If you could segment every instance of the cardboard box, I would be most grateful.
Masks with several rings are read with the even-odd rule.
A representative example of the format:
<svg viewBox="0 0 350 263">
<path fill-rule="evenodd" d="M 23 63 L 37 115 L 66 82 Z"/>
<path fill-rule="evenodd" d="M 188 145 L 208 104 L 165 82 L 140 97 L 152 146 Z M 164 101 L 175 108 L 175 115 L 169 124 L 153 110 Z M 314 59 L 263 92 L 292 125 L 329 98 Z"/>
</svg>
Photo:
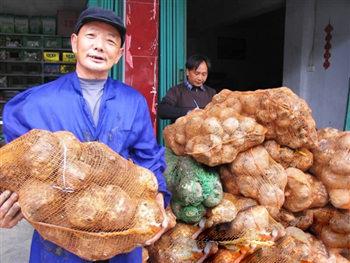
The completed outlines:
<svg viewBox="0 0 350 263">
<path fill-rule="evenodd" d="M 57 11 L 57 34 L 61 36 L 70 36 L 73 32 L 80 12 L 74 11 L 66 11 L 62 10 L 64 11 Z"/>
<path fill-rule="evenodd" d="M 44 37 L 44 47 L 47 48 L 61 48 L 62 46 L 62 39 L 59 37 Z"/>
<path fill-rule="evenodd" d="M 0 14 L 0 32 L 5 33 L 14 33 L 14 15 L 10 14 Z"/>
<path fill-rule="evenodd" d="M 56 62 L 59 61 L 60 55 L 60 53 L 58 52 L 44 52 L 44 61 L 52 61 Z"/>
<path fill-rule="evenodd" d="M 14 19 L 14 29 L 15 33 L 28 33 L 29 21 L 29 20 L 28 16 L 22 15 L 16 15 Z"/>
<path fill-rule="evenodd" d="M 69 73 L 75 71 L 76 67 L 75 65 L 60 65 L 60 73 L 63 74 Z"/>
<path fill-rule="evenodd" d="M 70 49 L 70 51 L 72 47 L 71 46 L 71 41 L 70 37 L 62 37 L 62 48 L 65 49 Z"/>
<path fill-rule="evenodd" d="M 29 20 L 29 33 L 34 34 L 41 34 L 42 32 L 42 25 L 41 16 L 31 16 Z"/>
<path fill-rule="evenodd" d="M 40 48 L 42 46 L 41 37 L 39 36 L 23 36 L 23 47 Z"/>
<path fill-rule="evenodd" d="M 63 52 L 62 55 L 62 61 L 67 62 L 76 62 L 77 60 L 76 54 L 75 53 L 67 52 Z"/>
<path fill-rule="evenodd" d="M 60 74 L 60 64 L 44 64 L 44 74 L 47 75 L 51 75 Z"/>
<path fill-rule="evenodd" d="M 6 46 L 9 47 L 22 47 L 23 45 L 23 37 L 19 35 L 13 35 L 15 36 L 9 35 L 7 36 L 6 37 Z"/>
<path fill-rule="evenodd" d="M 56 35 L 56 17 L 52 16 L 43 16 L 41 17 L 42 27 L 42 33 L 45 35 Z"/>
</svg>

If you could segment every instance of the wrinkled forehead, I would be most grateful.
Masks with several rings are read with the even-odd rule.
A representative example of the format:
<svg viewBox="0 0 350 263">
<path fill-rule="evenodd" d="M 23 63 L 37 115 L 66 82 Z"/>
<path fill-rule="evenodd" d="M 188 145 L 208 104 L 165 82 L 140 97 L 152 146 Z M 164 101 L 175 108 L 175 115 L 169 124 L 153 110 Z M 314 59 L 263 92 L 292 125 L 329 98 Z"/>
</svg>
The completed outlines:
<svg viewBox="0 0 350 263">
<path fill-rule="evenodd" d="M 85 32 L 87 31 L 102 32 L 109 35 L 113 36 L 117 38 L 120 38 L 120 34 L 118 30 L 114 27 L 106 23 L 98 21 L 90 21 L 92 22 L 88 22 L 82 26 L 78 34 L 82 31 Z"/>
</svg>

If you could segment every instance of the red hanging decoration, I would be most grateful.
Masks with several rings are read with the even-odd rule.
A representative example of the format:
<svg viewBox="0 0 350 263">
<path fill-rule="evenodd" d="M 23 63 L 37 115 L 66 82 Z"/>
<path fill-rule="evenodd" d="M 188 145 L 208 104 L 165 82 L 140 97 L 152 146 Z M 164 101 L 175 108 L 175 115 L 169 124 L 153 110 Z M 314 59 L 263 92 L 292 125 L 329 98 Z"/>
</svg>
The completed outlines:
<svg viewBox="0 0 350 263">
<path fill-rule="evenodd" d="M 326 51 L 324 55 L 325 61 L 323 64 L 324 68 L 327 69 L 330 65 L 329 58 L 331 57 L 331 53 L 329 51 L 331 48 L 330 40 L 332 39 L 332 35 L 329 33 L 333 30 L 333 26 L 330 24 L 330 20 L 329 23 L 324 29 L 327 34 L 325 38 L 326 42 L 325 46 L 324 47 Z"/>
</svg>

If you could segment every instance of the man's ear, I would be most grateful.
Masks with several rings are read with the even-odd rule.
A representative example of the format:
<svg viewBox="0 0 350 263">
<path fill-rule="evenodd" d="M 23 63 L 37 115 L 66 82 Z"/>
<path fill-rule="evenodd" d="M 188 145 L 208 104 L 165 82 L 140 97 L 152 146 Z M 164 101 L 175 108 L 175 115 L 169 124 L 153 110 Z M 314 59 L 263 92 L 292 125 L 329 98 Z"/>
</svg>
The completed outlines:
<svg viewBox="0 0 350 263">
<path fill-rule="evenodd" d="M 113 64 L 117 64 L 123 54 L 125 49 L 124 48 L 120 48 L 118 52 L 118 54 L 115 60 L 115 63 Z"/>
<path fill-rule="evenodd" d="M 73 53 L 75 53 L 76 55 L 77 51 L 77 36 L 74 32 L 71 36 L 71 44 Z"/>
</svg>

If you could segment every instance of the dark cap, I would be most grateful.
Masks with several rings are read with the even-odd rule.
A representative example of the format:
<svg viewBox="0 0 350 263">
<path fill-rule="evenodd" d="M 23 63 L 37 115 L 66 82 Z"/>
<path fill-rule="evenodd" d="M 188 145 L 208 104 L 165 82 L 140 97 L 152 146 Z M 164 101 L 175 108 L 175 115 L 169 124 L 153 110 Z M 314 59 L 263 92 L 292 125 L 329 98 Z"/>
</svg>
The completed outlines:
<svg viewBox="0 0 350 263">
<path fill-rule="evenodd" d="M 106 10 L 100 7 L 92 7 L 83 11 L 80 15 L 77 21 L 77 23 L 74 29 L 74 33 L 77 34 L 83 25 L 89 22 L 96 21 L 98 21 L 106 23 L 112 26 L 117 29 L 121 37 L 121 47 L 123 44 L 125 39 L 125 35 L 127 30 L 124 25 L 121 19 L 117 16 L 115 12 L 111 10 Z"/>
</svg>

